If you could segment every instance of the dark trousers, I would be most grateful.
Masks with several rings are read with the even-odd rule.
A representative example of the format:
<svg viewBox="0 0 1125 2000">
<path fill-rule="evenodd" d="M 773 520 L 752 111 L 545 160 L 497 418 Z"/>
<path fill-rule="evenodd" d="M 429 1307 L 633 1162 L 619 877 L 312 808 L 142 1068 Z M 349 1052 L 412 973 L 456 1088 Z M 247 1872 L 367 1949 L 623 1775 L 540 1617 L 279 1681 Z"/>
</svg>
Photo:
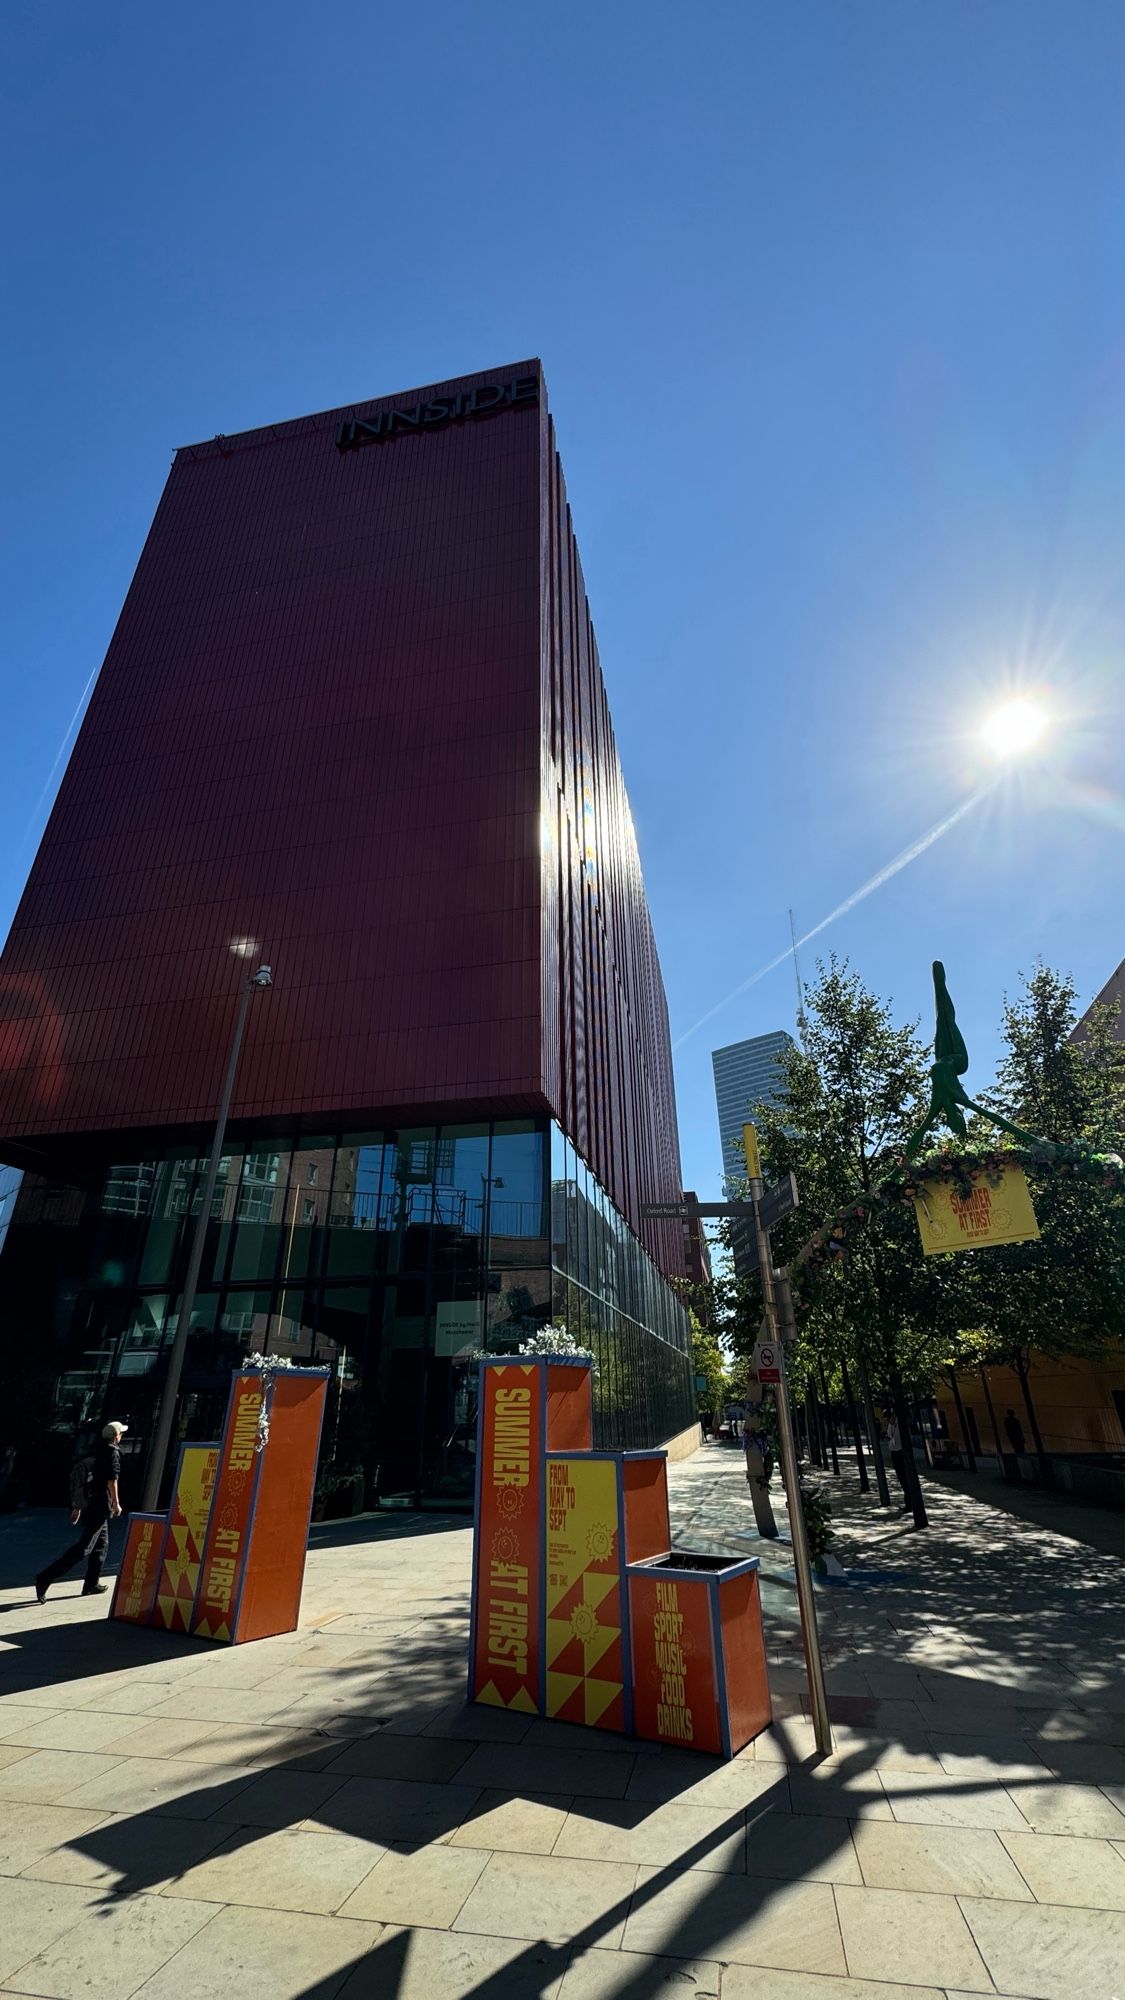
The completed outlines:
<svg viewBox="0 0 1125 2000">
<path fill-rule="evenodd" d="M 97 1587 L 108 1550 L 108 1521 L 107 1517 L 84 1514 L 78 1528 L 78 1539 L 39 1574 L 36 1580 L 39 1589 L 46 1591 L 52 1583 L 72 1569 L 81 1561 L 85 1560 L 84 1592 L 91 1592 Z"/>
</svg>

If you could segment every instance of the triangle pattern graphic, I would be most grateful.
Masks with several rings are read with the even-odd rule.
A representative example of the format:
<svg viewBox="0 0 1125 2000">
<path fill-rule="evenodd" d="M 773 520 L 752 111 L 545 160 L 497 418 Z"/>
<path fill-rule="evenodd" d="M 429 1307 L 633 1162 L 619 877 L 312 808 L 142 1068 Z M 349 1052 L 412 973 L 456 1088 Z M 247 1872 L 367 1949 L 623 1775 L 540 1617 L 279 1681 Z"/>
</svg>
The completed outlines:
<svg viewBox="0 0 1125 2000">
<path fill-rule="evenodd" d="M 590 1678 L 585 1685 L 585 1722 L 589 1725 L 600 1725 L 606 1727 L 621 1726 L 608 1712 L 611 1705 L 623 1695 L 622 1683 L 605 1682 Z"/>
</svg>

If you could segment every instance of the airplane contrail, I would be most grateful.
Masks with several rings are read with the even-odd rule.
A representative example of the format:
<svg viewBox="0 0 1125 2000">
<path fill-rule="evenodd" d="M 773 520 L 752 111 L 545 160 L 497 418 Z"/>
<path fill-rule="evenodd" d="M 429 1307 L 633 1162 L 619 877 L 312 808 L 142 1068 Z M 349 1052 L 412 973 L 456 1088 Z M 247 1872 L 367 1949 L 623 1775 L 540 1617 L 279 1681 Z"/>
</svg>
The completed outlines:
<svg viewBox="0 0 1125 2000">
<path fill-rule="evenodd" d="M 59 766 L 64 756 L 71 737 L 80 719 L 89 694 L 100 669 L 100 665 L 93 669 L 80 696 L 35 806 L 13 852 L 16 859 L 21 854 L 29 836 L 33 832 Z"/>
<path fill-rule="evenodd" d="M 952 812 L 903 850 L 801 937 L 725 995 L 673 1042 L 673 1051 L 677 1050 L 701 1028 L 732 1001 L 785 962 L 796 948 L 807 943 L 831 924 L 850 912 L 858 904 L 918 857 L 962 819 L 993 789 L 998 780 L 993 780 L 973 793 Z"/>
</svg>

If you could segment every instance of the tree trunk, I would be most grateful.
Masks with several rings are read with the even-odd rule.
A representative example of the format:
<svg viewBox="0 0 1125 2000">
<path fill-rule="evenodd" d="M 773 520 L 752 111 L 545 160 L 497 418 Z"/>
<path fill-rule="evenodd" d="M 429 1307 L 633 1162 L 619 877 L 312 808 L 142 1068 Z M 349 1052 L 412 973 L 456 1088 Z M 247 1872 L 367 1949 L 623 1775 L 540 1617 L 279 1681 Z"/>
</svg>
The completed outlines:
<svg viewBox="0 0 1125 2000">
<path fill-rule="evenodd" d="M 1030 1392 L 1029 1381 L 1030 1366 L 1021 1353 L 1017 1353 L 1015 1360 L 1015 1369 L 1018 1376 L 1031 1429 L 1042 1480 L 1046 1487 L 1053 1486 L 1053 1474 L 1040 1431 L 1037 1416 Z"/>
<path fill-rule="evenodd" d="M 766 1538 L 773 1539 L 778 1535 L 769 1489 L 769 1481 L 764 1472 L 765 1459 L 764 1446 L 757 1446 L 756 1441 L 760 1436 L 760 1426 L 764 1395 L 763 1386 L 754 1378 L 750 1386 L 747 1398 L 744 1449 L 747 1479 L 759 1533 Z"/>
<path fill-rule="evenodd" d="M 869 1492 L 870 1484 L 863 1448 L 860 1425 L 846 1360 L 841 1356 L 842 1383 L 849 1424 L 853 1437 L 856 1453 L 860 1488 L 861 1492 Z"/>
<path fill-rule="evenodd" d="M 985 1368 L 982 1364 L 979 1371 L 987 1405 L 996 1448 L 996 1452 L 999 1466 L 1002 1472 L 1003 1451 L 993 1402 Z"/>
<path fill-rule="evenodd" d="M 885 1463 L 882 1452 L 870 1381 L 865 1358 L 861 1355 L 859 1364 L 867 1425 L 871 1450 L 875 1466 L 877 1485 L 881 1505 L 890 1506 L 890 1495 Z"/>
<path fill-rule="evenodd" d="M 950 1368 L 949 1379 L 958 1415 L 969 1471 L 975 1474 L 977 1466 L 955 1368 Z"/>
<path fill-rule="evenodd" d="M 890 1374 L 892 1401 L 902 1442 L 903 1460 L 906 1483 L 906 1502 L 912 1513 L 915 1529 L 928 1528 L 928 1518 L 913 1449 L 909 1409 L 901 1379 L 896 1368 L 892 1368 Z"/>
<path fill-rule="evenodd" d="M 817 1438 L 813 1414 L 811 1382 L 806 1379 L 803 1402 L 807 1455 L 810 1465 L 819 1465 Z"/>
<path fill-rule="evenodd" d="M 823 1363 L 821 1363 L 819 1372 L 829 1450 L 831 1457 L 833 1474 L 838 1477 L 840 1473 L 840 1469 L 835 1431 L 834 1417 L 828 1393 L 827 1378 Z"/>
<path fill-rule="evenodd" d="M 828 1465 L 823 1423 L 814 1374 L 810 1373 L 808 1385 L 809 1401 L 816 1443 L 816 1464 L 827 1472 Z"/>
</svg>

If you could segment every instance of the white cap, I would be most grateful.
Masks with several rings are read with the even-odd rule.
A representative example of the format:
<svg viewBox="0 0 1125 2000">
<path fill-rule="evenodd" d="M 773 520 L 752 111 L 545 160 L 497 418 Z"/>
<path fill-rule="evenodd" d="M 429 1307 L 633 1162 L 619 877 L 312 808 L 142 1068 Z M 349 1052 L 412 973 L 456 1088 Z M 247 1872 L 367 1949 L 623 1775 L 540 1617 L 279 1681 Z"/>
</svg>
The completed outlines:
<svg viewBox="0 0 1125 2000">
<path fill-rule="evenodd" d="M 102 1429 L 101 1436 L 104 1441 L 111 1442 L 127 1432 L 128 1425 L 120 1421 L 114 1420 L 107 1423 Z"/>
</svg>

